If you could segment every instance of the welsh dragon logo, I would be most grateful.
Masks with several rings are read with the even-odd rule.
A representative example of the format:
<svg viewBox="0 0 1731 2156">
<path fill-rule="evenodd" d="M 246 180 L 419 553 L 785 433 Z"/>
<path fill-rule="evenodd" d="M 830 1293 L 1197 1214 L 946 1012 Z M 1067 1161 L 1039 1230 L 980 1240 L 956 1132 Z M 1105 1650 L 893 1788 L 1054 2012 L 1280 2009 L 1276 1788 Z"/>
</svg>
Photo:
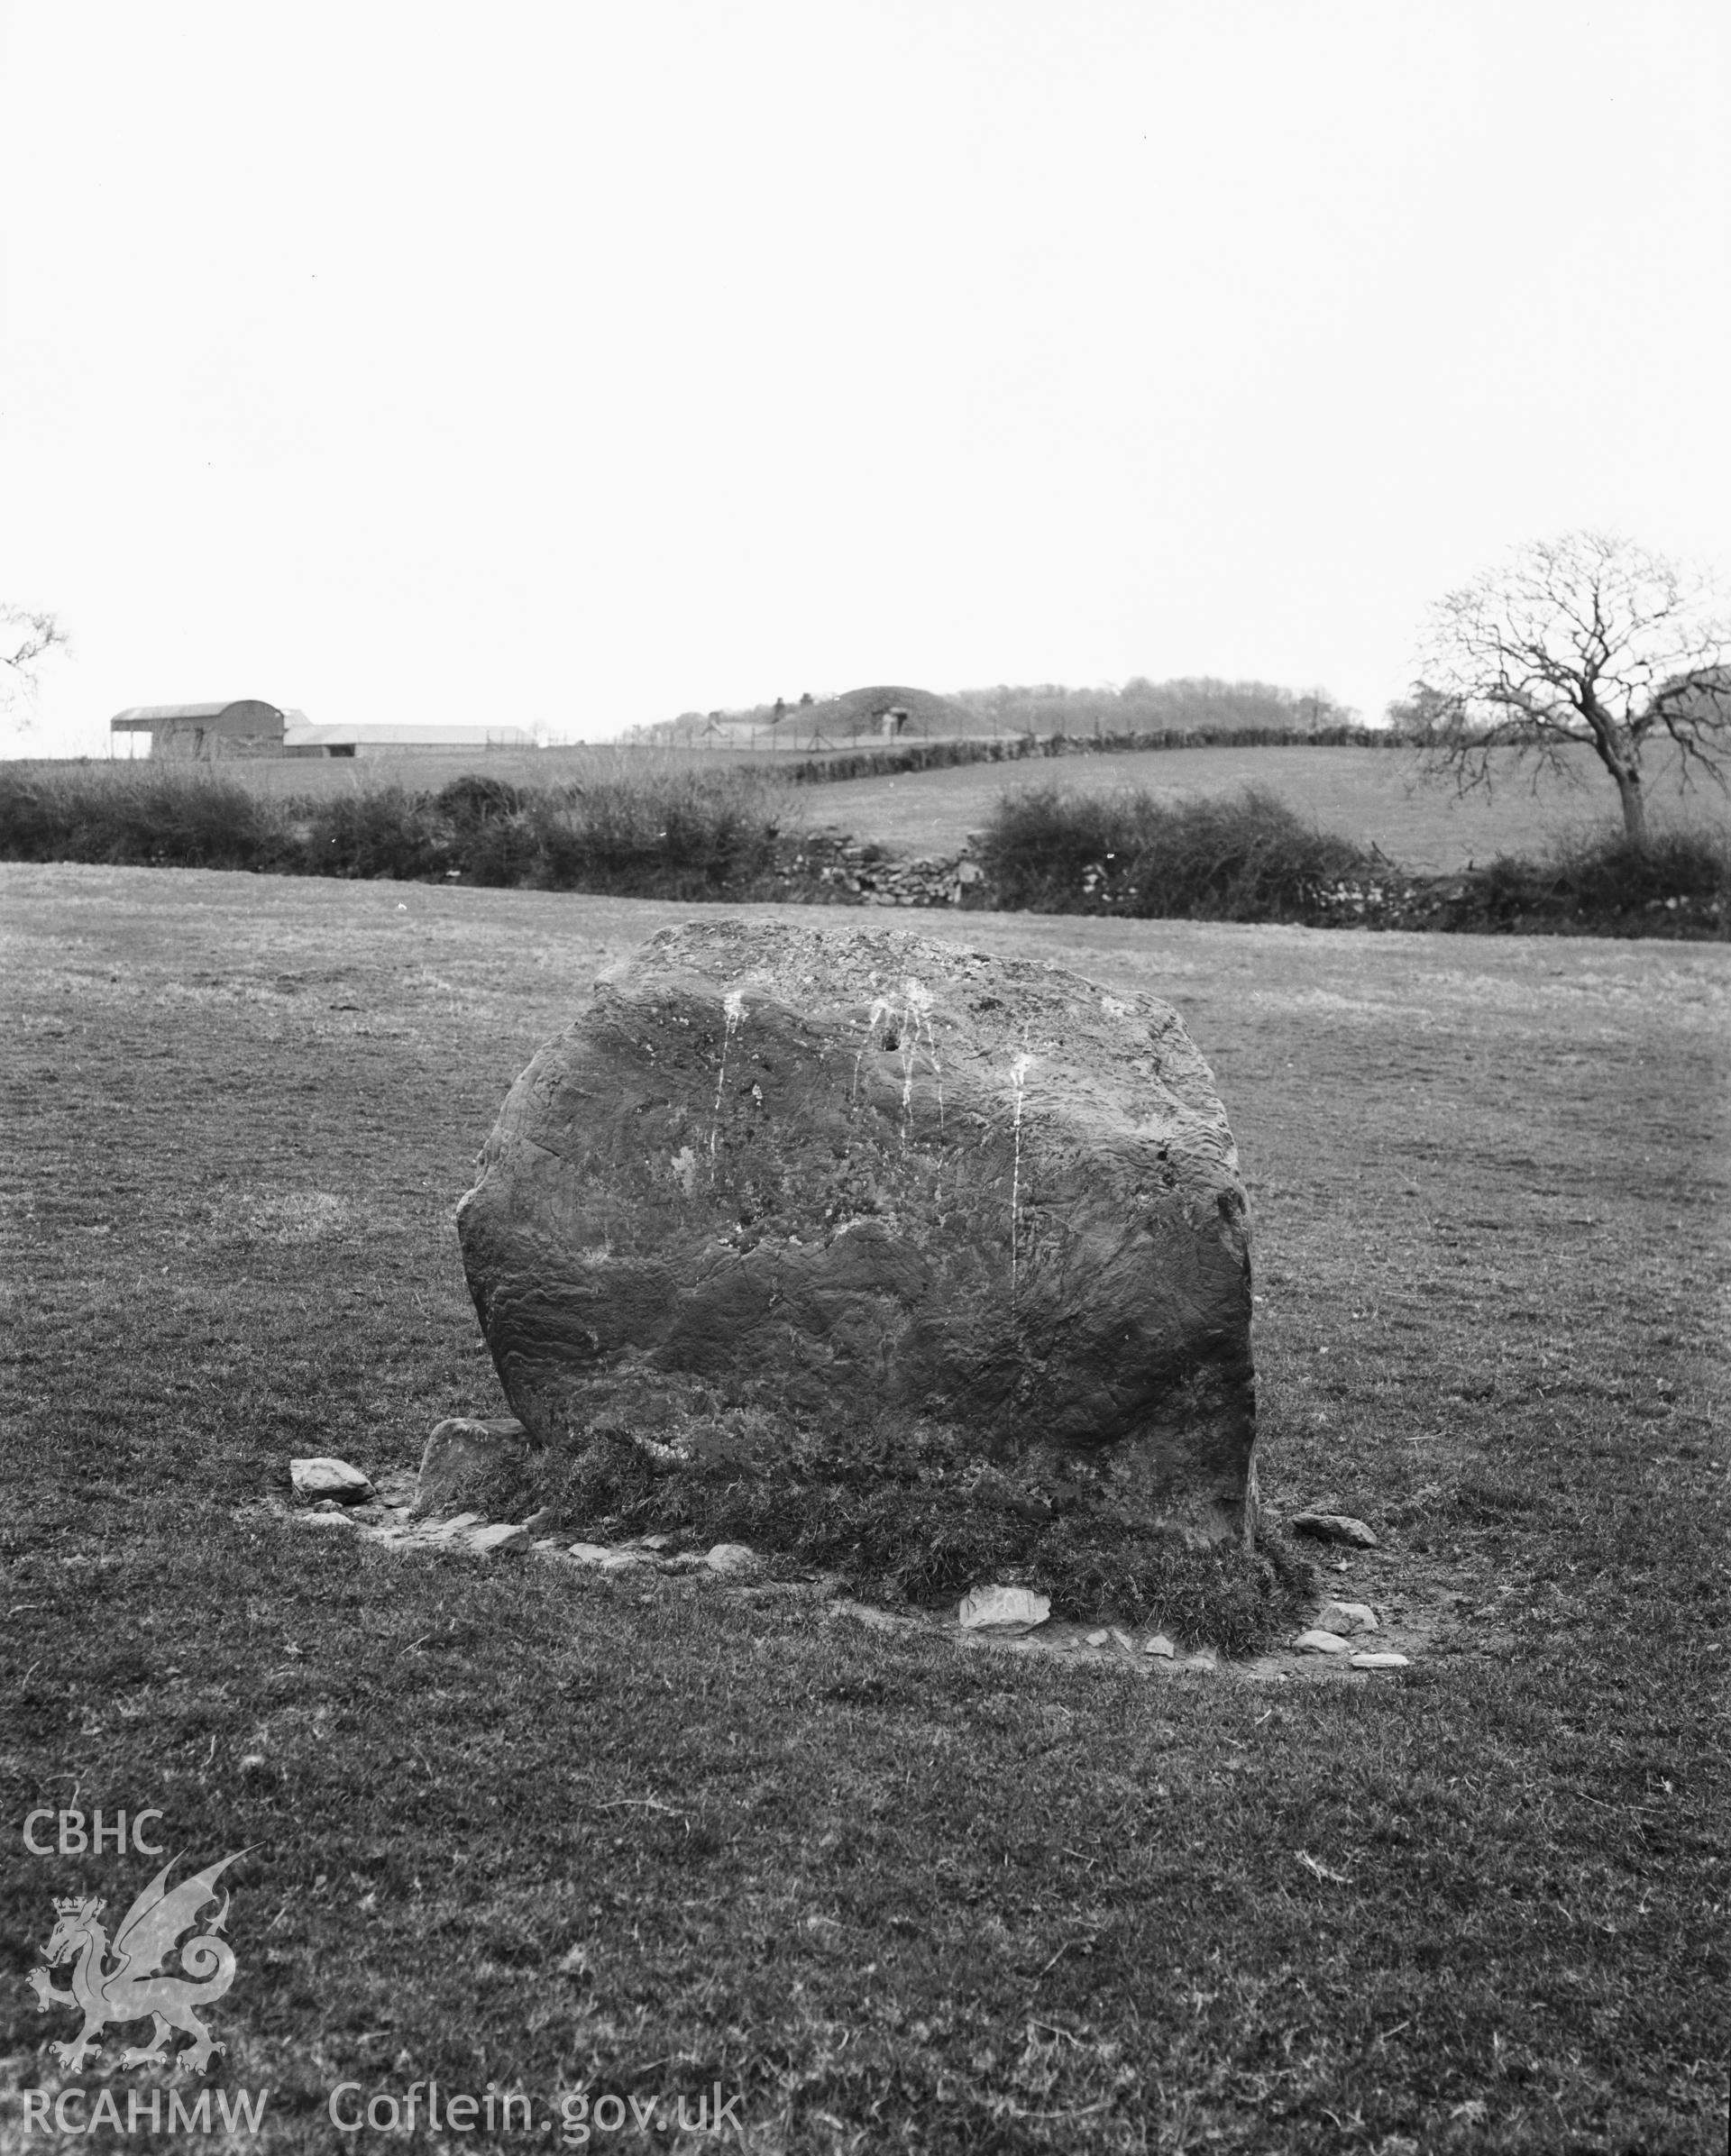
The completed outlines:
<svg viewBox="0 0 1731 2156">
<path fill-rule="evenodd" d="M 165 1973 L 163 1963 L 186 1932 L 197 1930 L 199 1911 L 215 1900 L 215 1881 L 244 1850 L 231 1854 L 170 1889 L 166 1885 L 173 1857 L 136 1899 L 115 1932 L 111 1949 L 101 1917 L 106 1903 L 99 1899 L 56 1899 L 56 1924 L 43 1950 L 48 1965 L 29 1972 L 40 2012 L 58 2005 L 81 2011 L 85 2024 L 76 2038 L 49 2047 L 64 2070 L 78 2071 L 107 2024 L 124 2025 L 150 2016 L 153 2024 L 149 2043 L 122 2051 L 120 2069 L 175 2062 L 202 2075 L 223 2046 L 215 2042 L 197 2013 L 224 1995 L 237 1969 L 234 1951 L 220 1933 L 228 1917 L 229 1895 L 224 1890 L 221 1910 L 179 1947 L 179 1973 Z M 69 1989 L 55 1989 L 48 1968 L 72 1962 Z M 181 2031 L 195 2039 L 190 2047 L 170 2052 L 169 2031 Z"/>
</svg>

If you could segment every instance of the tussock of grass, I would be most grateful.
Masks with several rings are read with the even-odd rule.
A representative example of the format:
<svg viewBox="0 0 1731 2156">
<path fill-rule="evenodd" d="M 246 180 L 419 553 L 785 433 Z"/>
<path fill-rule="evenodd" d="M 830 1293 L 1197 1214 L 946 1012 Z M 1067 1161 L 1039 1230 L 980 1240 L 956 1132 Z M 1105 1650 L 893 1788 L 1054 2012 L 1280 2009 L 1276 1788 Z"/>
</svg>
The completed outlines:
<svg viewBox="0 0 1731 2156">
<path fill-rule="evenodd" d="M 1006 1475 L 992 1461 L 938 1430 L 904 1431 L 889 1421 L 852 1430 L 845 1446 L 812 1437 L 795 1453 L 766 1461 L 724 1439 L 670 1471 L 617 1428 L 593 1430 L 573 1452 L 545 1462 L 541 1494 L 573 1532 L 613 1537 L 670 1530 L 695 1546 L 734 1539 L 814 1569 L 836 1568 L 869 1590 L 936 1606 L 984 1582 L 1026 1585 L 1047 1594 L 1058 1616 L 1158 1624 L 1179 1637 L 1235 1654 L 1255 1651 L 1289 1626 L 1314 1581 L 1305 1560 L 1273 1539 L 1252 1555 L 1235 1543 L 1195 1549 L 1171 1531 L 1156 1531 L 1128 1509 L 1109 1475 L 1076 1460 L 1054 1461 L 1038 1475 Z"/>
</svg>

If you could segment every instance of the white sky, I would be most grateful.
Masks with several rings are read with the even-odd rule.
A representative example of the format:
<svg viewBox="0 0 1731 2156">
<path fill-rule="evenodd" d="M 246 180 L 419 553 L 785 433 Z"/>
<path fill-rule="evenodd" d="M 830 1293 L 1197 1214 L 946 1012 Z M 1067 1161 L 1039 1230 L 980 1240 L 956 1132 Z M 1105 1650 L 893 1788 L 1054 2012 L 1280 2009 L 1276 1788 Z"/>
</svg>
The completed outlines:
<svg viewBox="0 0 1731 2156">
<path fill-rule="evenodd" d="M 889 681 L 933 688 L 1204 672 L 1324 687 L 1372 716 L 1405 687 L 1424 604 L 1517 542 L 1592 523 L 1731 571 L 1731 10 L 1719 0 L 613 0 L 601 5 L 1 0 L 0 596 L 58 609 L 77 651 L 47 672 L 30 750 L 103 753 L 108 717 L 128 704 L 258 695 L 322 720 L 503 720 L 594 737 L 677 712 Z"/>
</svg>

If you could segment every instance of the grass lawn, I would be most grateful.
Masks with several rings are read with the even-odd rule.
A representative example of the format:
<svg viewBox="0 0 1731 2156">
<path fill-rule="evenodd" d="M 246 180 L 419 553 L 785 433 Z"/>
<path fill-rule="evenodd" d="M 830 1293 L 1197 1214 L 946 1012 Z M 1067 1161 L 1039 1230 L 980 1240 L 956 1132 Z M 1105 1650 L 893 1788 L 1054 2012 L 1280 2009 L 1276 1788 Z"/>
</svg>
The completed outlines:
<svg viewBox="0 0 1731 2156">
<path fill-rule="evenodd" d="M 292 1454 L 333 1451 L 376 1472 L 413 1466 L 433 1421 L 499 1402 L 460 1274 L 451 1212 L 509 1082 L 608 958 L 690 909 L 586 898 L 196 872 L 4 867 L 6 1294 L 0 2087 L 54 2089 L 70 2014 L 39 2015 L 24 1983 L 65 1894 L 105 1894 L 111 1924 L 162 1859 L 28 1855 L 19 1829 L 35 1808 L 161 1809 L 160 1840 L 200 1864 L 244 1847 L 229 1926 L 240 1975 L 211 2013 L 223 2088 L 269 2089 L 271 2147 L 408 2146 L 332 2131 L 329 2090 L 529 2093 L 535 2132 L 454 2133 L 437 2146 L 556 2147 L 562 2093 L 689 2102 L 719 2085 L 758 2151 L 1696 2151 L 1723 2148 L 1726 2108 L 1725 1285 L 1731 963 L 1723 948 L 922 913 L 919 932 L 1055 960 L 1171 998 L 1213 1064 L 1242 1150 L 1256 1219 L 1265 1496 L 1367 1517 L 1385 1546 L 1327 1573 L 1332 1592 L 1442 1607 L 1432 1647 L 1396 1677 L 1178 1677 L 862 1629 L 791 1599 L 337 1544 L 270 1511 Z M 18 2095 L 0 2098 L 0 2147 L 23 2142 Z M 589 2146 L 682 2146 L 628 2128 Z"/>
<path fill-rule="evenodd" d="M 994 802 L 1005 791 L 1059 783 L 1081 792 L 1143 788 L 1162 800 L 1193 799 L 1263 787 L 1321 827 L 1360 845 L 1377 844 L 1390 859 L 1413 872 L 1447 873 L 1501 854 L 1536 854 L 1570 836 L 1619 820 L 1615 791 L 1596 763 L 1583 757 L 1580 782 L 1523 772 L 1508 761 L 1488 795 L 1481 790 L 1461 799 L 1447 783 L 1423 781 L 1414 751 L 1306 746 L 1272 747 L 1223 746 L 966 766 L 900 777 L 852 780 L 811 790 L 805 811 L 813 824 L 832 823 L 903 854 L 953 853 L 970 831 L 983 829 Z M 1652 782 L 1655 821 L 1690 822 L 1726 818 L 1726 799 L 1709 781 L 1680 797 L 1667 767 L 1658 766 Z"/>
</svg>

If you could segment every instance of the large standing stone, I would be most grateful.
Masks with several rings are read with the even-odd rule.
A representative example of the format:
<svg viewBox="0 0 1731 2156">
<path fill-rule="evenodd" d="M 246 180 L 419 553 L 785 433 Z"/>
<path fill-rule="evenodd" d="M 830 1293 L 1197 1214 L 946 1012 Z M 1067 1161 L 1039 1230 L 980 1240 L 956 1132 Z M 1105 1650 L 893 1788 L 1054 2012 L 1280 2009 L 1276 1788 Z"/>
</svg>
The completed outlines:
<svg viewBox="0 0 1731 2156">
<path fill-rule="evenodd" d="M 664 931 L 606 975 L 567 1032 L 541 1050 L 512 1089 L 457 1218 L 466 1274 L 507 1397 L 537 1444 L 623 1430 L 663 1466 L 705 1452 L 763 1473 L 802 1438 L 866 1448 L 890 1428 L 979 1452 L 1008 1475 L 1083 1460 L 1111 1476 L 1139 1515 L 1219 1536 L 1250 1532 L 1255 1504 L 1249 1222 L 1232 1140 L 1208 1069 L 1171 1008 L 1145 994 L 1110 994 L 1074 973 L 912 936 L 721 918 Z"/>
</svg>

